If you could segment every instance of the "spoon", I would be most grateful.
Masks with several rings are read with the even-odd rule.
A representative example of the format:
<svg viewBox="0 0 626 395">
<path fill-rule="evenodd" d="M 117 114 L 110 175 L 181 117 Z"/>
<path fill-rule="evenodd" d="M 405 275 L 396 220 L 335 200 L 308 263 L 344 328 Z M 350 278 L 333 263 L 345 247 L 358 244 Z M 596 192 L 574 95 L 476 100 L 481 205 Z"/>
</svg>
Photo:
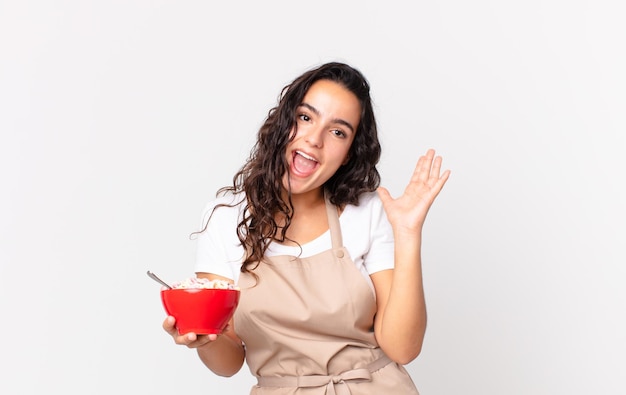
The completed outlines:
<svg viewBox="0 0 626 395">
<path fill-rule="evenodd" d="M 172 287 L 168 284 L 162 280 L 152 272 L 148 270 L 147 273 L 147 275 L 151 278 L 169 289 L 172 289 Z"/>
</svg>

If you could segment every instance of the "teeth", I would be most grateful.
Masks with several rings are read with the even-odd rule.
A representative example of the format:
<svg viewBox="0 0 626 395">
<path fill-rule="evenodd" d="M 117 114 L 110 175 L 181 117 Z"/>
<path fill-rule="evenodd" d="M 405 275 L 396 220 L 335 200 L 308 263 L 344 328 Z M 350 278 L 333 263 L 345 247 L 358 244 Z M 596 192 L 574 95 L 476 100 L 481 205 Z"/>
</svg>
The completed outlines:
<svg viewBox="0 0 626 395">
<path fill-rule="evenodd" d="M 296 153 L 300 155 L 309 160 L 317 162 L 318 161 L 314 158 L 300 151 L 296 151 Z"/>
</svg>

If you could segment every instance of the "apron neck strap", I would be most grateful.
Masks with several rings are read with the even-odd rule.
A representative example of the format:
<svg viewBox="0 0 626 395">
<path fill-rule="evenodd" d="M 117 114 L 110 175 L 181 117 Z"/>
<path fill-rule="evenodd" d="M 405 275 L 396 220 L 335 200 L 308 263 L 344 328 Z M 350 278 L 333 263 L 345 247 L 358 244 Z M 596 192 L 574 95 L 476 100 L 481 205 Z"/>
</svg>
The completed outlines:
<svg viewBox="0 0 626 395">
<path fill-rule="evenodd" d="M 339 249 L 343 247 L 342 235 L 341 234 L 341 229 L 339 221 L 338 208 L 329 201 L 328 197 L 328 193 L 324 190 L 324 195 L 326 208 L 329 227 L 331 237 L 332 247 L 334 249 Z"/>
</svg>

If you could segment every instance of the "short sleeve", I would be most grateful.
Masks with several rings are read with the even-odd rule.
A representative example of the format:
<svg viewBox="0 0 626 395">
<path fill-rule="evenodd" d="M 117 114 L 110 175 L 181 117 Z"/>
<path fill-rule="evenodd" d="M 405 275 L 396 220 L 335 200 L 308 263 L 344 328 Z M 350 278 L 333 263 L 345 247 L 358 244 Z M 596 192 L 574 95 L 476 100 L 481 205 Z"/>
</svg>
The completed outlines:
<svg viewBox="0 0 626 395">
<path fill-rule="evenodd" d="M 240 220 L 241 204 L 231 207 L 218 205 L 223 204 L 228 204 L 232 203 L 232 197 L 221 197 L 207 204 L 202 213 L 201 230 L 197 236 L 197 242 L 196 259 L 194 268 L 195 272 L 211 273 L 231 279 L 236 283 L 239 276 L 241 264 L 243 260 L 244 251 L 237 236 L 237 225 Z"/>
<path fill-rule="evenodd" d="M 393 232 L 383 207 L 380 199 L 377 194 L 370 194 L 368 204 L 370 215 L 370 228 L 369 239 L 370 245 L 363 257 L 363 264 L 368 273 L 371 274 L 380 271 L 394 268 L 394 241 Z"/>
</svg>

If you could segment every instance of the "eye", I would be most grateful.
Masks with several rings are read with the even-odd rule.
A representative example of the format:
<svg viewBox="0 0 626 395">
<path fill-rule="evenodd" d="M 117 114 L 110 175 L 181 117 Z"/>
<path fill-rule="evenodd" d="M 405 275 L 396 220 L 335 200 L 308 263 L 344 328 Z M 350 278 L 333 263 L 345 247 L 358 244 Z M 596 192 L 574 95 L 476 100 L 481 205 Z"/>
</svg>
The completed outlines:
<svg viewBox="0 0 626 395">
<path fill-rule="evenodd" d="M 341 138 L 346 138 L 347 136 L 347 134 L 341 130 L 339 129 L 335 129 L 331 131 L 333 135 L 334 135 Z"/>
<path fill-rule="evenodd" d="M 298 119 L 305 122 L 309 122 L 311 119 L 308 115 L 303 113 L 303 114 L 298 115 Z"/>
</svg>

